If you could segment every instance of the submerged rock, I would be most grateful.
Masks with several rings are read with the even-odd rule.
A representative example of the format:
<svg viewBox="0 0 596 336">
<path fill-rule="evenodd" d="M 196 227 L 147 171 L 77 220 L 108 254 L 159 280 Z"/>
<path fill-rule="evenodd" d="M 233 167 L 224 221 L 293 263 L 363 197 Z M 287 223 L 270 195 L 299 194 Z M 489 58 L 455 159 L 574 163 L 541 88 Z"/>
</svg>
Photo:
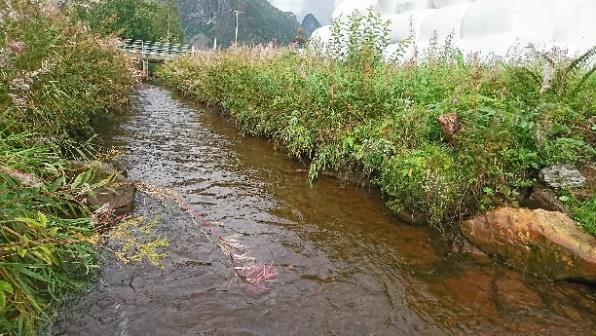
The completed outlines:
<svg viewBox="0 0 596 336">
<path fill-rule="evenodd" d="M 585 185 L 586 179 L 579 170 L 572 165 L 556 165 L 554 166 L 548 167 L 541 170 L 539 175 L 542 182 L 553 188 L 565 188 L 563 189 L 579 188 Z"/>
<path fill-rule="evenodd" d="M 116 215 L 121 215 L 131 213 L 134 208 L 134 199 L 136 192 L 136 187 L 130 183 L 117 183 L 117 184 L 95 190 L 94 193 L 89 196 L 88 203 L 92 208 L 100 208 L 107 204 L 112 209 Z"/>
<path fill-rule="evenodd" d="M 521 275 L 510 272 L 504 272 L 504 274 L 496 277 L 494 281 L 495 299 L 500 307 L 508 310 L 509 311 L 518 311 L 532 307 L 540 307 L 543 303 L 541 298 L 537 292 L 526 285 Z"/>
<path fill-rule="evenodd" d="M 461 223 L 460 228 L 463 235 L 473 244 L 492 257 L 501 260 L 513 267 L 540 276 L 555 279 L 578 279 L 596 283 L 596 238 L 582 231 L 573 220 L 563 213 L 547 211 L 541 209 L 535 210 L 503 207 L 472 219 Z"/>
<path fill-rule="evenodd" d="M 112 209 L 116 215 L 124 215 L 132 212 L 134 208 L 134 199 L 136 192 L 136 186 L 126 180 L 126 173 L 120 170 L 110 163 L 95 161 L 71 161 L 72 167 L 80 173 L 87 170 L 93 170 L 96 180 L 111 179 L 113 181 L 106 186 L 98 189 L 88 195 L 87 202 L 92 208 L 97 209 L 107 205 Z"/>
</svg>

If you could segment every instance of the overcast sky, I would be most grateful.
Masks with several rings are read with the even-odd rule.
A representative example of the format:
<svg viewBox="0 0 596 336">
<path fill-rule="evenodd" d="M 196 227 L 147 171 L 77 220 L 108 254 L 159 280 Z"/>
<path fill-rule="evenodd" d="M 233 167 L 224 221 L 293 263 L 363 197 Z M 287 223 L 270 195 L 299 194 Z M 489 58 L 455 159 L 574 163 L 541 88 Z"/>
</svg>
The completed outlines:
<svg viewBox="0 0 596 336">
<path fill-rule="evenodd" d="M 329 24 L 334 5 L 334 0 L 269 0 L 273 5 L 284 11 L 289 11 L 294 12 L 300 21 L 301 21 L 306 14 L 310 13 L 314 14 L 321 23 L 322 24 Z"/>
</svg>

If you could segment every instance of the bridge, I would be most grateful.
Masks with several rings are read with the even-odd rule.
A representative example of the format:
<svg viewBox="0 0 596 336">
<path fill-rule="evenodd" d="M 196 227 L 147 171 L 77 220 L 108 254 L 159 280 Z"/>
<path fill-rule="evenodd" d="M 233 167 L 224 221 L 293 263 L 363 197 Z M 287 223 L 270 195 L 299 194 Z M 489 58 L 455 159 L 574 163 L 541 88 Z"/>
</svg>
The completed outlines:
<svg viewBox="0 0 596 336">
<path fill-rule="evenodd" d="M 120 49 L 133 56 L 140 58 L 145 62 L 164 62 L 175 58 L 182 55 L 191 54 L 195 52 L 195 48 L 188 45 L 146 41 L 127 39 L 122 41 L 122 44 L 120 45 Z"/>
</svg>

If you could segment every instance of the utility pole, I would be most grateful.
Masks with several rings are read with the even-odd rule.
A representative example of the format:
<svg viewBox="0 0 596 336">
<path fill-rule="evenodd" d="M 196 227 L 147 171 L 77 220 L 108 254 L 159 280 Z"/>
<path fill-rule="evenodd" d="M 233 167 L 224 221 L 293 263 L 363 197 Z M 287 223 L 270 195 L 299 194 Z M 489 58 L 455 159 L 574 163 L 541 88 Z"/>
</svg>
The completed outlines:
<svg viewBox="0 0 596 336">
<path fill-rule="evenodd" d="M 217 1 L 217 9 L 214 18 L 213 27 L 215 27 L 214 31 L 215 30 L 216 32 L 217 24 L 217 20 L 220 13 L 220 1 Z M 217 50 L 217 38 L 218 37 L 214 36 L 213 41 L 213 51 L 216 52 Z"/>
<path fill-rule="evenodd" d="M 234 10 L 233 12 L 235 13 L 236 19 L 235 39 L 235 41 L 236 46 L 238 45 L 238 41 L 239 27 L 239 14 L 244 13 L 246 13 L 238 10 Z"/>
</svg>

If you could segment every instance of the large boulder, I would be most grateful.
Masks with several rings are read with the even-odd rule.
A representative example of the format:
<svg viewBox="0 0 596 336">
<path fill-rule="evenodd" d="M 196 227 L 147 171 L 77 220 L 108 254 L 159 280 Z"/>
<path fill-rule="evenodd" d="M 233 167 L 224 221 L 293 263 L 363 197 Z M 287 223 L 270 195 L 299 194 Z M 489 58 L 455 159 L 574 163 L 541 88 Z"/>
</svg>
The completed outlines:
<svg viewBox="0 0 596 336">
<path fill-rule="evenodd" d="M 563 213 L 547 211 L 540 209 L 534 210 L 504 207 L 461 223 L 460 228 L 463 235 L 473 244 L 492 257 L 513 267 L 536 275 L 553 279 L 576 279 L 596 283 L 596 238 L 580 229 L 573 220 Z"/>
</svg>

